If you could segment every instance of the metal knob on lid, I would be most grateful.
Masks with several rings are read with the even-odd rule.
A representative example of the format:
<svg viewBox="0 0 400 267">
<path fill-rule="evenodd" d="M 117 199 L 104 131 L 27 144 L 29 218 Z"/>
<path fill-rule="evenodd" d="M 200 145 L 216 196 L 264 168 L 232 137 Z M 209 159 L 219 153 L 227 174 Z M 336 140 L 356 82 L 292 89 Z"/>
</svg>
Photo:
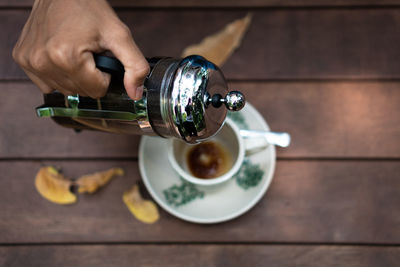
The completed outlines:
<svg viewBox="0 0 400 267">
<path fill-rule="evenodd" d="M 244 107 L 245 103 L 245 98 L 243 94 L 241 92 L 237 91 L 231 91 L 223 98 L 220 94 L 216 94 L 209 98 L 208 97 L 207 103 L 210 104 L 211 102 L 212 106 L 213 106 L 217 108 L 224 104 L 227 109 L 231 111 L 238 111 L 242 109 Z"/>
</svg>

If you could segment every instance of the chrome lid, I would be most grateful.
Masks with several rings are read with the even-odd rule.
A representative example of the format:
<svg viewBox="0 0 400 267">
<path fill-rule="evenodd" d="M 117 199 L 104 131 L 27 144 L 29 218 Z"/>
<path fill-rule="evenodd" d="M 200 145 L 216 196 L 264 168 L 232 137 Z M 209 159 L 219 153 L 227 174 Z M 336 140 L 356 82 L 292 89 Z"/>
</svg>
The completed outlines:
<svg viewBox="0 0 400 267">
<path fill-rule="evenodd" d="M 181 136 L 183 140 L 189 143 L 197 143 L 210 137 L 217 133 L 224 123 L 228 109 L 234 111 L 240 110 L 245 105 L 245 98 L 241 93 L 236 91 L 228 92 L 226 81 L 221 71 L 217 66 L 200 56 L 190 56 L 181 60 L 176 72 L 169 99 L 169 114 L 177 133 Z"/>
</svg>

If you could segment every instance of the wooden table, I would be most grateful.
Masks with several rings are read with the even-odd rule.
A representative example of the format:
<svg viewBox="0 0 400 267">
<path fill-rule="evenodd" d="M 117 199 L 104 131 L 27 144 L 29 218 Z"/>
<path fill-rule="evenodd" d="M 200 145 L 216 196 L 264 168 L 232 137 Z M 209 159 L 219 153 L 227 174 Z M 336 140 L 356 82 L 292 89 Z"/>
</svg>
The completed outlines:
<svg viewBox="0 0 400 267">
<path fill-rule="evenodd" d="M 140 137 L 120 136 L 86 131 L 79 134 L 54 124 L 51 120 L 35 118 L 34 108 L 42 103 L 42 95 L 12 61 L 11 50 L 29 13 L 30 0 L 0 0 L 0 22 L 1 28 L 0 59 L 0 266 L 309 266 L 399 266 L 400 256 L 400 0 L 364 0 L 334 1 L 312 0 L 183 1 L 173 0 L 111 1 L 120 16 L 132 29 L 136 40 L 146 56 L 164 55 L 179 56 L 183 48 L 222 28 L 226 23 L 243 16 L 249 11 L 253 12 L 253 21 L 241 46 L 223 67 L 231 88 L 241 90 L 266 119 L 273 130 L 290 132 L 294 141 L 289 149 L 278 150 L 276 170 L 272 184 L 263 199 L 248 213 L 232 221 L 215 225 L 200 225 L 184 222 L 161 210 L 161 218 L 155 225 L 147 225 L 135 220 L 122 203 L 121 193 L 140 180 L 137 155 Z M 35 190 L 34 177 L 40 167 L 49 164 L 61 167 L 67 176 L 72 177 L 114 166 L 122 166 L 127 174 L 116 179 L 95 195 L 80 197 L 78 205 L 60 206 L 44 200 Z"/>
</svg>

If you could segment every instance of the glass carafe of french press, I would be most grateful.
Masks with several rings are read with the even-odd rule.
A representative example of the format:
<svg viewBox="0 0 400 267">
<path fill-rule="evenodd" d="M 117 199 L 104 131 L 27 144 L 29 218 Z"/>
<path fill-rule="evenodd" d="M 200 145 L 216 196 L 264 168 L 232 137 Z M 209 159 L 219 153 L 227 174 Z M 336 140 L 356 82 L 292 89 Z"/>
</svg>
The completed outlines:
<svg viewBox="0 0 400 267">
<path fill-rule="evenodd" d="M 36 109 L 38 117 L 52 117 L 58 124 L 76 129 L 89 129 L 115 133 L 146 135 L 157 135 L 167 138 L 171 137 L 181 139 L 189 143 L 198 143 L 214 135 L 222 126 L 226 118 L 227 110 L 236 111 L 241 109 L 245 103 L 244 97 L 240 92 L 234 91 L 228 92 L 226 81 L 221 71 L 214 64 L 199 56 L 190 56 L 182 59 L 170 58 L 154 58 L 148 59 L 151 70 L 144 83 L 144 92 L 141 100 L 135 101 L 129 98 L 123 85 L 124 67 L 116 58 L 99 55 L 95 55 L 96 66 L 103 71 L 111 74 L 111 82 L 106 95 L 99 99 L 94 99 L 77 95 L 73 96 L 66 96 L 57 92 L 44 95 L 44 104 Z"/>
</svg>

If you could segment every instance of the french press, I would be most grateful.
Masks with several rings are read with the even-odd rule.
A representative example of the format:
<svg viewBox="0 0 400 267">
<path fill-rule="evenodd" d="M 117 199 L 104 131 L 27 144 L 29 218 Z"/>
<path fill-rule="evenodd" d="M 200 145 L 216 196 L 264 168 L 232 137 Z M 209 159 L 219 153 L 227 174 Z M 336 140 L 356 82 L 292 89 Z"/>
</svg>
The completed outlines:
<svg viewBox="0 0 400 267">
<path fill-rule="evenodd" d="M 106 95 L 99 99 L 94 99 L 77 95 L 67 96 L 57 92 L 44 95 L 44 104 L 36 109 L 38 117 L 52 117 L 55 121 L 63 126 L 73 128 L 77 130 L 88 129 L 115 133 L 147 135 L 157 135 L 167 138 L 173 137 L 181 139 L 188 143 L 198 143 L 216 134 L 223 124 L 227 114 L 227 110 L 238 111 L 245 105 L 245 98 L 239 91 L 228 92 L 226 81 L 220 69 L 214 64 L 199 56 L 191 56 L 181 59 L 165 57 L 147 59 L 150 66 L 150 74 L 145 78 L 143 96 L 141 100 L 135 101 L 129 98 L 123 84 L 124 67 L 116 58 L 100 55 L 93 55 L 98 69 L 111 74 L 111 81 Z"/>
</svg>

